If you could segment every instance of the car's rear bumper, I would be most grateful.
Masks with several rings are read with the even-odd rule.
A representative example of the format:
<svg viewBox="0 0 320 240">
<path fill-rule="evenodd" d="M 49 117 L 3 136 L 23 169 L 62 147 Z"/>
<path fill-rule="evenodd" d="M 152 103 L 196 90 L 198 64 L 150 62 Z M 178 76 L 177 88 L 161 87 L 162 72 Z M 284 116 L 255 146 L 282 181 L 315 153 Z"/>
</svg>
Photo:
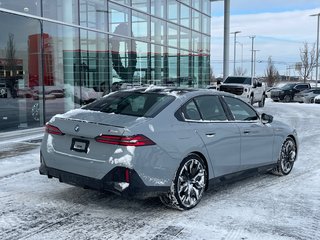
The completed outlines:
<svg viewBox="0 0 320 240">
<path fill-rule="evenodd" d="M 92 189 L 97 190 L 101 192 L 112 192 L 125 197 L 144 198 L 155 197 L 167 192 L 171 189 L 167 186 L 146 186 L 141 179 L 135 170 L 122 167 L 115 167 L 101 179 L 97 179 L 68 172 L 53 168 L 47 167 L 42 160 L 39 169 L 40 175 L 46 175 L 50 178 L 57 178 L 61 182 L 76 186 L 82 187 L 86 189 Z"/>
</svg>

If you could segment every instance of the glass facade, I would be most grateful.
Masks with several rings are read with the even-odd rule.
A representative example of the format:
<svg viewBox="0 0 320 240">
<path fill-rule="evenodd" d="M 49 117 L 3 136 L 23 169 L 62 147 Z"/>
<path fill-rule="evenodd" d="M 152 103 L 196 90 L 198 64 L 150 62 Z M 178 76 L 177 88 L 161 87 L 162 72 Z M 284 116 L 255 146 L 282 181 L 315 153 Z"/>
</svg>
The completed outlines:
<svg viewBox="0 0 320 240">
<path fill-rule="evenodd" d="M 1 0 L 0 5 L 0 26 L 2 31 L 0 37 L 0 132 L 43 126 L 53 115 L 73 109 L 99 98 L 117 88 L 119 84 L 133 86 L 147 84 L 203 88 L 209 84 L 210 60 L 210 0 L 77 0 Z"/>
</svg>

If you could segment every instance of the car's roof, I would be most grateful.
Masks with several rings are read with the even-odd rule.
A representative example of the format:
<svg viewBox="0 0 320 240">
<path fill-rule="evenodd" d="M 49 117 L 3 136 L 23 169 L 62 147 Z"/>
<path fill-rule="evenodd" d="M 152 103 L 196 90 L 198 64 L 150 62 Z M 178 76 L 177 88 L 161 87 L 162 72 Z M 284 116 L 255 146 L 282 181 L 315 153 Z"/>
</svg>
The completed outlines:
<svg viewBox="0 0 320 240">
<path fill-rule="evenodd" d="M 177 97 L 180 96 L 195 95 L 193 96 L 202 95 L 212 95 L 229 96 L 233 96 L 233 94 L 222 92 L 212 89 L 189 88 L 175 87 L 152 86 L 151 86 L 149 87 L 144 87 L 121 90 L 120 91 L 130 92 L 151 93 L 155 93 L 173 95 Z"/>
</svg>

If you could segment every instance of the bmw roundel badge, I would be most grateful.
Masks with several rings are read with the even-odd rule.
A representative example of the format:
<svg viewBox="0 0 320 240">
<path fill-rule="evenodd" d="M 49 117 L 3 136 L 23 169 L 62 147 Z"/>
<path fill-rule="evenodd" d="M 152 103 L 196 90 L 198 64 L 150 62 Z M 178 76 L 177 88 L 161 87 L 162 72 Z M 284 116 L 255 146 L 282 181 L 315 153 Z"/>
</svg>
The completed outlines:
<svg viewBox="0 0 320 240">
<path fill-rule="evenodd" d="M 76 131 L 74 132 L 79 132 L 80 128 L 79 125 L 76 125 L 74 129 Z"/>
</svg>

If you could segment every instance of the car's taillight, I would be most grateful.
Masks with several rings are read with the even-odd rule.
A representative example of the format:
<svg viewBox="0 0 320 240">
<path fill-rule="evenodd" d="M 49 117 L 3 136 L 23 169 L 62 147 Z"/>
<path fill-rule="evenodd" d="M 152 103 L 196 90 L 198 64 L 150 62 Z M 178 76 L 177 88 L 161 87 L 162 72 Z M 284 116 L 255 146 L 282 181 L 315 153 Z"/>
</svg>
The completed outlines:
<svg viewBox="0 0 320 240">
<path fill-rule="evenodd" d="M 103 134 L 99 136 L 94 139 L 98 142 L 115 145 L 128 146 L 136 146 L 134 147 L 144 146 L 155 145 L 155 143 L 144 135 L 126 136 L 105 135 L 104 135 Z"/>
<path fill-rule="evenodd" d="M 63 131 L 62 133 L 61 130 L 59 128 L 54 126 L 50 124 L 46 124 L 46 126 L 45 131 L 50 134 L 57 135 L 64 135 Z"/>
</svg>

